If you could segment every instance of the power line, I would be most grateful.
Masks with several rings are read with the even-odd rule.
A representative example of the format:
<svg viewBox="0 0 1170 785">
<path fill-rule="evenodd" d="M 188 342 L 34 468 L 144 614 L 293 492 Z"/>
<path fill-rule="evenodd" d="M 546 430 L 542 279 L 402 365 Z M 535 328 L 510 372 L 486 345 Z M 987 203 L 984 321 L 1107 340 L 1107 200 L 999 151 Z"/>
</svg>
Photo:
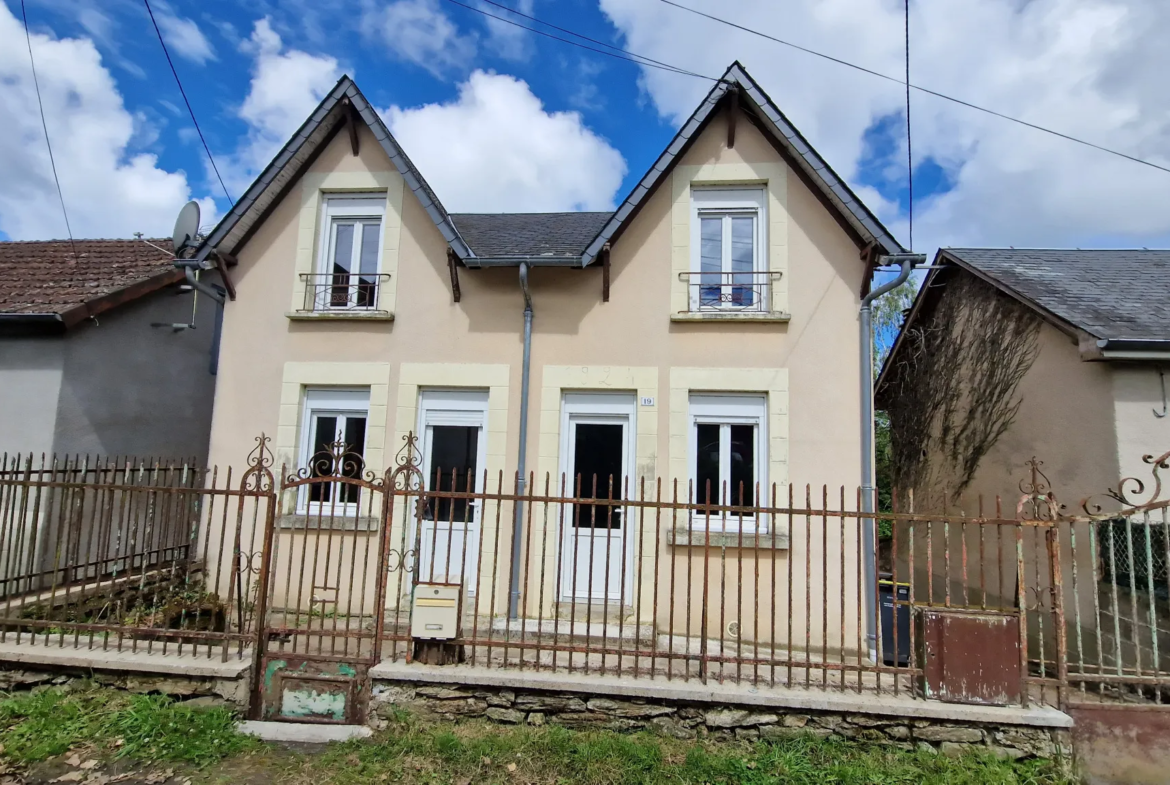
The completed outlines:
<svg viewBox="0 0 1170 785">
<path fill-rule="evenodd" d="M 907 79 L 906 85 L 911 89 L 981 112 L 1031 128 L 1076 143 L 1169 173 L 1170 167 L 1165 166 L 1046 127 L 918 85 L 909 84 Z M 844 66 L 899 84 L 904 84 L 903 80 L 809 48 L 796 44 L 681 4 L 672 0 L 659 0 L 663 3 L 722 24 Z"/>
<path fill-rule="evenodd" d="M 168 63 L 193 123 L 214 171 L 229 203 L 234 207 L 234 201 L 228 191 L 199 125 L 176 70 L 148 0 L 143 0 Z"/>
<path fill-rule="evenodd" d="M 22 17 L 25 29 L 27 46 L 41 121 L 54 179 L 69 238 L 74 261 L 79 260 L 72 231 L 55 164 L 55 159 L 52 148 L 43 106 L 43 102 L 39 86 L 39 81 L 36 73 L 35 62 L 31 45 L 31 36 L 29 30 L 25 0 L 21 0 Z"/>
<path fill-rule="evenodd" d="M 589 42 L 618 51 L 607 51 L 537 29 L 457 0 L 446 1 L 465 9 L 539 35 L 606 56 L 670 72 L 716 82 L 720 79 L 674 66 L 624 50 L 620 48 L 548 23 L 495 2 L 489 3 L 510 12 Z"/>
<path fill-rule="evenodd" d="M 913 209 L 914 205 L 913 188 L 913 174 L 911 124 L 910 66 L 910 33 L 909 0 L 904 0 L 905 42 L 905 104 L 907 147 L 908 186 L 908 198 L 909 248 L 913 250 Z"/>
</svg>

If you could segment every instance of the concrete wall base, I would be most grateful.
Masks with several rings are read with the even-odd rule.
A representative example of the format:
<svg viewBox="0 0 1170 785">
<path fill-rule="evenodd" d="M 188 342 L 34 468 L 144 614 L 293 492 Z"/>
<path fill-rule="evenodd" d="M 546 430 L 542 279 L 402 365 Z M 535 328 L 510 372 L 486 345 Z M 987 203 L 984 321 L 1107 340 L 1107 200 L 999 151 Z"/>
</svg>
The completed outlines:
<svg viewBox="0 0 1170 785">
<path fill-rule="evenodd" d="M 495 687 L 442 685 L 383 680 L 373 682 L 369 723 L 382 728 L 395 711 L 406 710 L 421 717 L 446 720 L 476 717 L 513 725 L 557 724 L 574 729 L 651 730 L 680 739 L 723 737 L 751 740 L 788 738 L 802 734 L 884 743 L 907 750 L 918 748 L 953 756 L 977 748 L 1006 759 L 1041 758 L 1070 762 L 1073 753 L 1068 729 L 907 717 L 833 711 L 814 711 L 675 701 L 592 697 L 577 693 Z"/>
</svg>

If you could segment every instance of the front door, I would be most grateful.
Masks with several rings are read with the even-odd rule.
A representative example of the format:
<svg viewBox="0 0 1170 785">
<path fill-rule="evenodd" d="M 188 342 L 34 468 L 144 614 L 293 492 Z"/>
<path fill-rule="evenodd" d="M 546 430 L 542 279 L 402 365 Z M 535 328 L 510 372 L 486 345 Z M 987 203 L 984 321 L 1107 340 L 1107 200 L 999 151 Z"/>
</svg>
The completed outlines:
<svg viewBox="0 0 1170 785">
<path fill-rule="evenodd" d="M 420 419 L 425 487 L 429 491 L 464 493 L 482 493 L 486 438 L 487 391 L 424 391 L 421 396 Z M 454 583 L 465 585 L 469 593 L 475 594 L 479 546 L 481 504 L 478 499 L 427 496 L 422 502 L 419 553 L 419 580 L 423 582 Z"/>
<path fill-rule="evenodd" d="M 628 511 L 620 502 L 631 490 L 628 485 L 632 456 L 634 396 L 608 393 L 589 394 L 579 393 L 565 395 L 562 451 L 567 493 L 576 498 L 598 501 L 575 504 L 566 509 L 562 561 L 562 599 L 579 602 L 625 602 L 632 589 L 630 578 L 632 534 L 629 530 Z"/>
</svg>

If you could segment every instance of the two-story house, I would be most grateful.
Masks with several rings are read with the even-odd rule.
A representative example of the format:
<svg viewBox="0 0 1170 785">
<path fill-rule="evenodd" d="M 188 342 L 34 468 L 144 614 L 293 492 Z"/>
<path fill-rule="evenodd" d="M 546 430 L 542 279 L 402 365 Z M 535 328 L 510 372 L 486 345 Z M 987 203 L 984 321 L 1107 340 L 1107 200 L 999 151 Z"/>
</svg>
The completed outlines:
<svg viewBox="0 0 1170 785">
<path fill-rule="evenodd" d="M 612 213 L 457 214 L 448 212 L 352 80 L 343 77 L 204 243 L 197 256 L 230 258 L 238 297 L 225 310 L 211 438 L 211 461 L 223 465 L 242 462 L 262 431 L 272 436 L 276 466 L 315 472 L 314 457 L 340 438 L 364 469 L 381 476 L 412 433 L 417 435 L 420 466 L 428 489 L 503 493 L 494 510 L 479 502 L 419 507 L 420 527 L 401 546 L 422 563 L 416 578 L 461 584 L 483 613 L 503 613 L 507 599 L 550 616 L 559 602 L 631 607 L 644 599 L 636 620 L 663 629 L 686 626 L 673 611 L 703 592 L 700 580 L 679 578 L 669 601 L 647 571 L 664 553 L 716 586 L 723 564 L 754 565 L 761 618 L 773 615 L 771 640 L 777 643 L 776 608 L 793 600 L 777 575 L 817 564 L 814 628 L 856 650 L 860 587 L 855 522 L 814 537 L 760 508 L 811 494 L 855 503 L 861 468 L 858 308 L 879 256 L 904 250 L 774 105 L 738 62 L 715 85 L 641 181 Z M 357 541 L 379 527 L 360 523 L 370 510 L 354 491 L 289 493 L 281 519 L 273 607 L 325 602 L 363 580 Z M 616 506 L 568 516 L 520 511 L 506 496 L 519 491 L 579 498 L 646 498 L 739 506 L 747 513 L 650 515 Z M 720 634 L 767 637 L 748 620 L 721 621 Z M 350 526 L 313 524 L 326 508 L 357 521 Z"/>
</svg>

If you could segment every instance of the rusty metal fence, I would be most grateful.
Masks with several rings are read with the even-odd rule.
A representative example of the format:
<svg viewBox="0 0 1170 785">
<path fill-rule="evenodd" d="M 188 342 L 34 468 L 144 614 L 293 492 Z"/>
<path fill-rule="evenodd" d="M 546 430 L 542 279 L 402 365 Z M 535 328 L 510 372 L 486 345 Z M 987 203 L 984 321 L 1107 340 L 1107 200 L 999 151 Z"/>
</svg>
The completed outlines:
<svg viewBox="0 0 1170 785">
<path fill-rule="evenodd" d="M 793 486 L 696 488 L 681 482 L 530 476 L 522 494 L 515 477 L 470 476 L 453 469 L 425 478 L 413 434 L 392 467 L 378 473 L 340 442 L 302 467 L 276 469 L 263 436 L 242 473 L 141 460 L 4 460 L 0 465 L 0 642 L 244 659 L 303 681 L 356 684 L 379 662 L 422 662 L 449 666 L 880 694 L 980 702 L 1064 705 L 1071 699 L 1161 701 L 1170 686 L 1170 575 L 1170 533 L 1159 475 L 1170 457 L 1150 458 L 1154 480 L 1140 505 L 1119 488 L 1104 506 L 1085 501 L 1075 512 L 1060 507 L 1035 461 L 1017 499 L 942 513 L 915 511 L 912 497 L 895 498 L 892 511 L 864 513 L 857 491 Z M 433 587 L 453 589 L 457 598 L 453 629 L 430 635 L 418 616 L 421 595 Z"/>
</svg>

